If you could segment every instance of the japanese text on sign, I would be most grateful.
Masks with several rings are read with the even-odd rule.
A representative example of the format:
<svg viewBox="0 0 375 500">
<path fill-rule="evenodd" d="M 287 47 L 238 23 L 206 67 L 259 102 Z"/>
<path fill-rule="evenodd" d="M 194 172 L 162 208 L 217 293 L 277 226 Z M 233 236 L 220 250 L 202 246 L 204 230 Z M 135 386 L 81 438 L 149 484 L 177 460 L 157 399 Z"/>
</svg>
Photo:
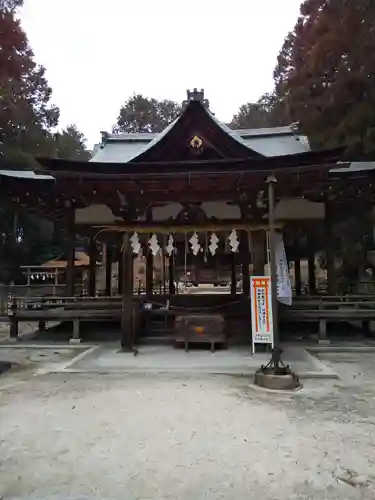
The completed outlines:
<svg viewBox="0 0 375 500">
<path fill-rule="evenodd" d="M 270 277 L 257 277 L 251 276 L 251 306 L 252 328 L 253 343 L 262 343 L 273 344 L 273 333 L 272 312 L 271 289 L 271 281 Z"/>
</svg>

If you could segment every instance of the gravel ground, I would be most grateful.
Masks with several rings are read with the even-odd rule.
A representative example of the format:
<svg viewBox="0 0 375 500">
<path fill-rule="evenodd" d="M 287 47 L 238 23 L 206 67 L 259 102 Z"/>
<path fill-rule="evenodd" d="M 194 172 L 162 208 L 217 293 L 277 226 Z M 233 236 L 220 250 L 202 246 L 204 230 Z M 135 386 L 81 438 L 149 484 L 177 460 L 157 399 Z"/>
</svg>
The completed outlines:
<svg viewBox="0 0 375 500">
<path fill-rule="evenodd" d="M 168 499 L 184 500 L 217 499 L 307 500 L 375 498 L 375 395 L 373 354 L 345 354 L 338 355 L 318 355 L 343 375 L 342 381 L 309 380 L 302 390 L 293 394 L 269 393 L 249 386 L 246 378 L 223 376 L 146 375 L 136 374 L 70 374 L 58 373 L 32 378 L 28 382 L 0 389 L 0 493 L 4 498 L 41 499 Z"/>
</svg>

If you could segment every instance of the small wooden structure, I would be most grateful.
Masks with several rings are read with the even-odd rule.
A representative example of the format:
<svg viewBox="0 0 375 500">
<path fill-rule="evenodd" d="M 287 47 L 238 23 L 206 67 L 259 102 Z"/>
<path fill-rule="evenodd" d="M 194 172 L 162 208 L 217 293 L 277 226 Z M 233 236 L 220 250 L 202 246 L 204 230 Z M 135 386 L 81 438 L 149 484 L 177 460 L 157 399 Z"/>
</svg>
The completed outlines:
<svg viewBox="0 0 375 500">
<path fill-rule="evenodd" d="M 63 254 L 40 265 L 28 266 L 22 266 L 27 280 L 27 286 L 51 284 L 56 288 L 60 285 L 65 285 L 66 279 L 66 270 L 68 265 L 67 260 Z M 91 264 L 88 254 L 82 250 L 75 250 L 75 258 L 74 262 L 75 276 L 75 282 L 82 287 L 82 292 L 85 293 L 85 286 L 88 281 L 89 272 Z M 102 262 L 96 262 L 96 267 L 100 268 Z"/>
<path fill-rule="evenodd" d="M 214 314 L 186 314 L 177 316 L 175 322 L 175 343 L 183 343 L 187 352 L 190 344 L 191 343 L 201 344 L 210 343 L 212 353 L 215 349 L 215 344 L 225 344 L 227 340 L 224 331 L 224 323 L 225 321 L 223 315 L 218 313 Z"/>
<path fill-rule="evenodd" d="M 301 294 L 300 258 L 308 258 L 309 292 L 316 294 L 316 257 L 318 252 L 324 253 L 328 295 L 335 295 L 334 267 L 335 257 L 335 243 L 332 229 L 336 220 L 354 209 L 368 211 L 372 206 L 375 190 L 375 170 L 359 168 L 358 164 L 342 163 L 342 150 L 310 151 L 307 138 L 301 135 L 295 126 L 269 129 L 235 131 L 228 128 L 211 113 L 203 91 L 190 90 L 181 115 L 160 134 L 102 134 L 102 142 L 96 148 L 91 162 L 69 161 L 53 158 L 38 158 L 42 172 L 26 172 L 16 176 L 10 172 L 0 172 L 2 196 L 19 207 L 37 212 L 64 226 L 68 235 L 66 251 L 66 297 L 74 296 L 75 272 L 75 234 L 90 238 L 88 295 L 95 296 L 95 274 L 97 270 L 97 243 L 101 244 L 105 295 L 109 298 L 118 296 L 116 313 L 108 306 L 108 314 L 121 321 L 123 348 L 132 348 L 138 323 L 139 301 L 136 282 L 141 273 L 148 302 L 159 308 L 198 314 L 221 313 L 227 326 L 232 309 L 241 318 L 250 335 L 250 310 L 248 298 L 250 289 L 250 273 L 263 276 L 267 260 L 267 238 L 273 250 L 272 235 L 276 231 L 283 231 L 289 261 L 293 262 L 297 296 Z M 211 269 L 229 282 L 229 289 L 220 298 L 220 305 L 212 306 L 216 298 L 188 294 L 176 296 L 176 284 L 179 278 L 186 283 L 188 273 L 198 281 L 203 269 Z M 160 286 L 155 296 L 155 262 L 157 258 Z M 212 253 L 209 248 L 214 234 L 218 239 L 218 246 Z M 117 266 L 118 283 L 115 290 L 113 284 L 113 265 Z M 234 234 L 238 241 L 231 248 L 228 239 Z M 195 252 L 192 241 L 198 237 L 199 249 Z"/>
</svg>

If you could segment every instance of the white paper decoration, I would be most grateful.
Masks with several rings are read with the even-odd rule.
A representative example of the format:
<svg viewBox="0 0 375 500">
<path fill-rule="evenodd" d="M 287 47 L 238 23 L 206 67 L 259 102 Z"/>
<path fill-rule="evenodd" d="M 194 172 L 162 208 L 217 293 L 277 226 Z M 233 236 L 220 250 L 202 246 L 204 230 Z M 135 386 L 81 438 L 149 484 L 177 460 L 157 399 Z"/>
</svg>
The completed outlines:
<svg viewBox="0 0 375 500">
<path fill-rule="evenodd" d="M 160 249 L 160 248 L 156 234 L 153 234 L 150 239 L 148 243 L 148 244 L 153 256 L 155 256 L 159 253 Z"/>
<path fill-rule="evenodd" d="M 174 251 L 174 240 L 173 235 L 169 235 L 169 236 L 166 248 L 165 249 L 169 257 L 170 256 L 171 256 Z"/>
<path fill-rule="evenodd" d="M 229 244 L 233 253 L 237 252 L 239 246 L 239 242 L 236 230 L 233 230 L 230 234 L 228 238 Z"/>
<path fill-rule="evenodd" d="M 140 243 L 138 234 L 136 232 L 131 236 L 130 240 L 131 242 L 131 246 L 133 250 L 133 254 L 134 253 L 138 255 L 140 253 L 141 247 L 141 243 Z"/>
<path fill-rule="evenodd" d="M 212 256 L 214 256 L 218 247 L 218 245 L 219 239 L 215 233 L 212 233 L 210 237 L 210 243 L 208 247 L 210 252 Z"/>
<path fill-rule="evenodd" d="M 201 247 L 199 243 L 199 238 L 197 233 L 195 232 L 189 241 L 191 246 L 191 250 L 192 250 L 194 256 L 197 256 Z"/>
</svg>

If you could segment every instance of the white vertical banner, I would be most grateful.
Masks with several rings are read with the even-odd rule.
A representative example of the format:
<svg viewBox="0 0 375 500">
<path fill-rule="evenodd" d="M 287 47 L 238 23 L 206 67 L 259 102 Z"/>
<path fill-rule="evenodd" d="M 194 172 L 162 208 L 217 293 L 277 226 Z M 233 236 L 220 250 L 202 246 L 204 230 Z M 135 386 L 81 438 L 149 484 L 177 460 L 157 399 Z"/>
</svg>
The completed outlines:
<svg viewBox="0 0 375 500">
<path fill-rule="evenodd" d="M 283 238 L 282 234 L 278 232 L 275 232 L 275 247 L 274 251 L 277 279 L 277 297 L 279 302 L 290 306 L 292 303 L 292 292 L 291 283 Z M 270 274 L 270 265 L 269 234 L 267 231 L 266 245 L 267 243 L 267 261 L 268 271 Z"/>
<path fill-rule="evenodd" d="M 274 346 L 273 326 L 272 307 L 272 301 L 271 278 L 268 276 L 251 276 L 250 298 L 251 302 L 252 334 L 252 346 L 253 354 L 255 351 L 255 343 L 261 343 L 270 344 Z"/>
<path fill-rule="evenodd" d="M 277 280 L 277 297 L 279 302 L 288 306 L 292 305 L 292 292 L 291 283 L 287 261 L 286 256 L 285 248 L 282 234 L 278 232 L 275 232 L 275 247 L 274 251 L 276 264 Z"/>
</svg>

